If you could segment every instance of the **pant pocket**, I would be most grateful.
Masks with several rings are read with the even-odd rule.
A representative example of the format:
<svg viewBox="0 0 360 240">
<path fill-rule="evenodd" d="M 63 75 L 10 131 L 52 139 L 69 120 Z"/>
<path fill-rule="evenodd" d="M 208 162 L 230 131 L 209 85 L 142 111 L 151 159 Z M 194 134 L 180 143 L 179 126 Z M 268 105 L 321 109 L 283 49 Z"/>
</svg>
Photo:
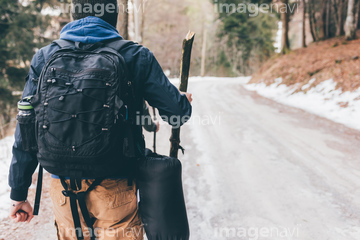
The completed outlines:
<svg viewBox="0 0 360 240">
<path fill-rule="evenodd" d="M 126 178 L 121 180 L 105 180 L 98 186 L 93 190 L 97 197 L 103 201 L 106 207 L 112 209 L 120 207 L 129 203 L 133 201 L 136 196 L 134 186 L 128 186 Z"/>
<path fill-rule="evenodd" d="M 89 193 L 89 196 L 87 204 L 90 208 L 95 218 L 106 221 L 114 221 L 114 223 L 121 220 L 125 218 L 136 211 L 137 207 L 137 203 L 135 191 L 135 186 L 127 186 L 127 180 L 104 180 L 102 183 Z"/>
</svg>

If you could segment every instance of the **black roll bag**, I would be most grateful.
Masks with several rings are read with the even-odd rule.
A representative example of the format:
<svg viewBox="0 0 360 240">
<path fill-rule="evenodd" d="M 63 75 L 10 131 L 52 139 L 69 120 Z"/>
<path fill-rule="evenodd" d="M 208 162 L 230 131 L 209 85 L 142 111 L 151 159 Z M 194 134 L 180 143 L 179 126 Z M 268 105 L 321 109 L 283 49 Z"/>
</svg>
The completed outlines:
<svg viewBox="0 0 360 240">
<path fill-rule="evenodd" d="M 146 149 L 145 159 L 140 162 L 138 169 L 137 183 L 140 195 L 140 200 L 139 207 L 142 220 L 148 240 L 189 240 L 189 226 L 187 216 L 182 184 L 182 168 L 181 163 L 178 159 L 160 155 L 154 153 L 150 150 Z"/>
</svg>

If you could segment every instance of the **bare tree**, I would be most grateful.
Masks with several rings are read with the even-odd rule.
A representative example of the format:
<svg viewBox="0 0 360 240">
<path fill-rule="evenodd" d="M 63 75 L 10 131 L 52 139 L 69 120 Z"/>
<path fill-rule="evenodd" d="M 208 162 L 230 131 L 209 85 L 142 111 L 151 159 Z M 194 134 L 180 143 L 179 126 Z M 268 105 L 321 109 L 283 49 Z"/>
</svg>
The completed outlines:
<svg viewBox="0 0 360 240">
<path fill-rule="evenodd" d="M 143 37 L 144 39 L 145 23 L 145 18 L 146 14 L 145 12 L 146 8 L 146 4 L 147 0 L 141 0 L 142 4 L 141 13 L 141 18 L 140 31 L 140 35 L 141 43 L 140 41 L 141 45 L 144 40 Z"/>
<path fill-rule="evenodd" d="M 357 29 L 360 29 L 360 4 L 358 4 L 357 17 Z"/>
<path fill-rule="evenodd" d="M 316 32 L 316 21 L 314 7 L 314 0 L 309 0 L 307 6 L 309 16 L 309 20 L 310 30 L 314 43 L 315 42 L 318 40 Z"/>
<path fill-rule="evenodd" d="M 326 38 L 329 38 L 330 36 L 330 21 L 331 5 L 331 0 L 327 0 L 326 3 L 326 17 L 325 34 Z"/>
<path fill-rule="evenodd" d="M 206 59 L 206 50 L 207 46 L 206 48 L 207 36 L 207 31 L 205 26 L 204 25 L 203 34 L 202 48 L 201 55 L 201 75 L 202 77 L 205 76 Z"/>
<path fill-rule="evenodd" d="M 356 23 L 357 6 L 359 1 L 357 0 L 349 0 L 348 3 L 348 8 L 346 21 L 345 26 L 345 35 L 347 40 L 352 40 L 356 38 L 356 27 L 357 21 Z"/>
<path fill-rule="evenodd" d="M 141 42 L 140 37 L 141 28 L 140 23 L 140 16 L 141 6 L 139 2 L 139 0 L 133 0 L 132 3 L 133 3 L 133 7 L 134 11 L 133 10 L 134 25 L 135 39 L 133 39 L 137 42 Z"/>
<path fill-rule="evenodd" d="M 282 36 L 282 54 L 286 54 L 290 49 L 289 32 L 289 23 L 290 17 L 289 4 L 289 0 L 281 0 L 282 5 L 283 5 L 280 9 L 281 16 L 282 22 L 282 29 L 283 27 Z"/>
<path fill-rule="evenodd" d="M 118 21 L 117 28 L 121 36 L 125 39 L 129 39 L 128 28 L 129 15 L 128 10 L 128 0 L 118 0 L 119 10 Z"/>
<path fill-rule="evenodd" d="M 305 25 L 306 21 L 306 10 L 307 12 L 306 6 L 307 8 L 306 4 L 306 0 L 303 0 L 303 11 L 302 28 L 302 47 L 304 48 L 308 47 L 306 45 L 306 23 Z"/>
<path fill-rule="evenodd" d="M 336 36 L 341 36 L 345 34 L 344 27 L 344 13 L 346 6 L 346 0 L 333 0 L 333 4 L 335 13 L 335 20 L 337 24 L 337 27 Z"/>
<path fill-rule="evenodd" d="M 326 19 L 326 9 L 327 1 L 329 0 L 322 0 L 321 3 L 320 17 L 318 19 L 318 37 L 320 40 L 324 40 L 326 37 L 325 30 L 326 26 L 325 21 L 326 23 L 325 17 Z"/>
<path fill-rule="evenodd" d="M 189 30 L 189 17 L 184 13 L 185 11 L 187 2 L 183 1 L 155 0 L 148 0 L 145 9 L 144 16 L 146 20 L 143 27 L 143 45 L 151 49 L 164 70 L 170 70 L 170 75 L 175 76 L 179 74 L 179 66 L 180 64 L 179 53 L 181 53 L 181 44 L 179 44 L 179 39 L 183 39 L 183 34 Z M 199 55 L 199 50 L 196 45 L 193 50 L 193 55 L 195 62 Z"/>
<path fill-rule="evenodd" d="M 357 12 L 356 17 L 357 29 L 360 29 L 360 3 L 358 3 L 357 6 Z"/>
</svg>

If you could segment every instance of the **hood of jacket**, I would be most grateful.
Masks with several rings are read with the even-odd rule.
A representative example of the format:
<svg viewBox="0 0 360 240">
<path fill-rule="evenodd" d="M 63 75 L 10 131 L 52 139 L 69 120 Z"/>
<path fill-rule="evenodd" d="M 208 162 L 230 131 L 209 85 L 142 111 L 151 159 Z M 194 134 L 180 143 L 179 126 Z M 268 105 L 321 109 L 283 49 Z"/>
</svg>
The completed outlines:
<svg viewBox="0 0 360 240">
<path fill-rule="evenodd" d="M 62 28 L 60 35 L 60 39 L 68 40 L 76 42 L 89 43 L 95 43 L 97 42 L 111 39 L 122 38 L 118 32 L 113 26 L 101 19 L 97 17 L 89 16 L 90 17 L 83 18 L 69 23 Z"/>
</svg>

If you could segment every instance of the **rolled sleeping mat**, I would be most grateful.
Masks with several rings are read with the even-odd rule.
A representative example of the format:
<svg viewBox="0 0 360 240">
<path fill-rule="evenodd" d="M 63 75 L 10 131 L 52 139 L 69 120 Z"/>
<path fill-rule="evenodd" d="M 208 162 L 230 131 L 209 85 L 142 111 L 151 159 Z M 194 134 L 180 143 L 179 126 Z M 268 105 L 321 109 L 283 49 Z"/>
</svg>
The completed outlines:
<svg viewBox="0 0 360 240">
<path fill-rule="evenodd" d="M 189 228 L 183 192 L 182 181 L 182 168 L 181 163 L 178 159 L 160 155 L 154 153 L 150 150 L 146 148 L 146 158 L 139 164 L 137 180 L 140 196 L 139 210 L 148 240 L 189 240 Z"/>
</svg>

